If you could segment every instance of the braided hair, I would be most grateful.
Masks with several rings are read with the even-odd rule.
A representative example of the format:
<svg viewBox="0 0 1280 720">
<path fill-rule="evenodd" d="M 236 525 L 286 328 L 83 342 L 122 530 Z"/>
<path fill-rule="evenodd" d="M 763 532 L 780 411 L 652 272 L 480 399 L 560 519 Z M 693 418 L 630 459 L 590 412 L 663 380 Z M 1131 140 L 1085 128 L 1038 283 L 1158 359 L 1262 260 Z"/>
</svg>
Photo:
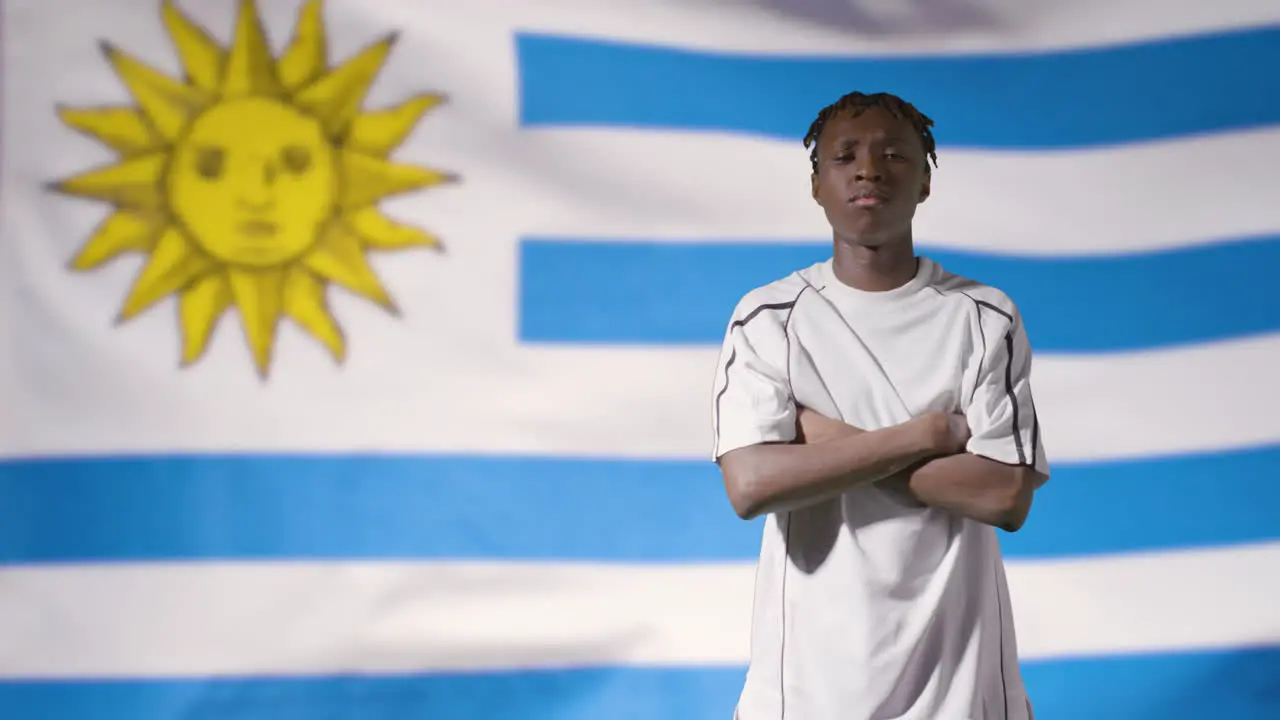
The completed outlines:
<svg viewBox="0 0 1280 720">
<path fill-rule="evenodd" d="M 821 110 L 813 122 L 804 138 L 804 146 L 807 150 L 812 145 L 810 158 L 814 174 L 818 172 L 818 153 L 817 142 L 828 120 L 842 112 L 850 112 L 854 118 L 869 108 L 881 108 L 899 119 L 909 122 L 918 135 L 927 158 L 925 162 L 925 172 L 929 172 L 929 158 L 937 167 L 936 144 L 930 128 L 934 125 L 934 121 L 919 111 L 910 103 L 890 93 L 882 93 L 866 94 L 856 91 L 845 95 Z"/>
</svg>

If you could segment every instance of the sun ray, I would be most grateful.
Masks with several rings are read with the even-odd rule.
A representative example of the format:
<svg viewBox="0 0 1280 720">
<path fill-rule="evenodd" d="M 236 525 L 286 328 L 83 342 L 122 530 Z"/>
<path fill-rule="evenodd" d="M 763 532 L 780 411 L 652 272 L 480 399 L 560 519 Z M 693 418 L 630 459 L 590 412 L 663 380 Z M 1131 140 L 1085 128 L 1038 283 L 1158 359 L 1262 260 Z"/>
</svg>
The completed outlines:
<svg viewBox="0 0 1280 720">
<path fill-rule="evenodd" d="M 282 313 L 285 270 L 281 268 L 258 270 L 231 268 L 228 273 L 233 300 L 239 311 L 246 339 L 251 349 L 259 375 L 264 378 L 268 375 L 280 317 Z"/>
<path fill-rule="evenodd" d="M 327 302 L 324 283 L 307 271 L 295 268 L 286 277 L 284 292 L 284 313 L 306 332 L 324 345 L 338 362 L 344 361 L 346 353 L 345 337 L 332 314 Z"/>
<path fill-rule="evenodd" d="M 282 83 L 288 91 L 293 92 L 314 81 L 322 75 L 327 65 L 327 43 L 321 10 L 320 0 L 308 0 L 299 11 L 293 37 L 277 64 L 277 69 Z"/>
<path fill-rule="evenodd" d="M 396 34 L 391 34 L 382 40 L 372 44 L 331 72 L 297 93 L 294 100 L 300 107 L 317 117 L 330 137 L 337 139 L 344 138 L 352 122 L 359 113 L 361 105 L 369 89 L 381 68 L 396 39 Z"/>
<path fill-rule="evenodd" d="M 320 278 L 330 281 L 374 302 L 388 311 L 396 313 L 396 307 L 365 257 L 360 243 L 355 234 L 340 222 L 333 222 L 326 229 L 312 252 L 301 261 L 302 265 Z"/>
<path fill-rule="evenodd" d="M 164 201 L 160 188 L 160 181 L 167 159 L 163 154 L 157 153 L 131 159 L 115 164 L 95 169 L 55 183 L 52 188 L 64 194 L 107 201 L 121 208 L 153 212 L 162 211 Z"/>
<path fill-rule="evenodd" d="M 401 144 L 425 113 L 442 102 L 444 97 L 438 94 L 421 94 L 391 108 L 362 114 L 356 117 L 352 124 L 347 138 L 346 147 L 371 156 L 384 158 Z"/>
<path fill-rule="evenodd" d="M 177 228 L 169 227 L 160 237 L 154 250 L 133 284 L 120 315 L 120 321 L 129 320 L 153 305 L 164 297 L 184 289 L 194 281 L 216 269 L 216 263 L 191 245 Z"/>
<path fill-rule="evenodd" d="M 186 367 L 196 362 L 205 352 L 218 322 L 230 306 L 232 301 L 230 283 L 225 273 L 214 273 L 201 278 L 180 294 L 178 307 L 179 323 L 183 337 L 181 364 Z"/>
<path fill-rule="evenodd" d="M 174 80 L 107 43 L 102 43 L 104 53 L 132 94 L 152 128 L 167 142 L 175 141 L 192 117 L 212 102 L 212 97 L 199 89 Z"/>
<path fill-rule="evenodd" d="M 346 213 L 368 206 L 381 199 L 397 194 L 454 181 L 454 176 L 420 166 L 396 163 L 344 149 L 340 154 L 343 182 L 338 202 Z"/>
<path fill-rule="evenodd" d="M 235 33 L 225 65 L 219 93 L 224 98 L 237 98 L 253 96 L 277 97 L 284 94 L 276 73 L 275 64 L 255 2 L 251 0 L 240 0 Z"/>
<path fill-rule="evenodd" d="M 126 106 L 82 108 L 57 107 L 57 113 L 64 124 L 104 144 L 126 159 L 156 151 L 163 143 L 163 139 L 153 131 L 145 119 L 135 108 Z"/>
<path fill-rule="evenodd" d="M 364 247 L 382 251 L 391 251 L 415 248 L 443 249 L 442 242 L 435 236 L 418 229 L 392 220 L 376 207 L 370 206 L 355 212 L 346 219 Z"/>
<path fill-rule="evenodd" d="M 166 221 L 162 214 L 152 212 L 116 211 L 100 224 L 93 235 L 70 263 L 72 270 L 85 271 L 96 268 L 110 260 L 127 253 L 149 253 L 154 249 L 161 234 L 166 226 Z"/>
<path fill-rule="evenodd" d="M 225 57 L 224 51 L 204 28 L 194 22 L 176 6 L 173 0 L 164 0 L 162 6 L 162 17 L 183 65 L 188 79 L 195 87 L 207 92 L 216 92 Z"/>
</svg>

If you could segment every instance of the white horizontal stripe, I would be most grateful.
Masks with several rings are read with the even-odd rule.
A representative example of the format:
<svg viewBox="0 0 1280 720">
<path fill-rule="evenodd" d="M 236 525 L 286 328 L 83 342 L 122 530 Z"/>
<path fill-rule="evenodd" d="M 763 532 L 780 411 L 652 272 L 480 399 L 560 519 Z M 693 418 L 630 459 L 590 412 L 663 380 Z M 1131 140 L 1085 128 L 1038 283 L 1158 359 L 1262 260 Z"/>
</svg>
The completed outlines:
<svg viewBox="0 0 1280 720">
<path fill-rule="evenodd" d="M 1034 364 L 1033 382 L 1037 408 L 1051 460 L 1090 460 L 1205 452 L 1280 442 L 1280 415 L 1272 410 L 1280 405 L 1280 383 L 1270 380 L 1280 363 L 1280 334 L 1234 341 L 1131 354 L 1064 356 L 1040 355 Z"/>
<path fill-rule="evenodd" d="M 730 51 L 789 53 L 925 54 L 1056 49 L 1077 46 L 1092 46 L 1232 29 L 1280 21 L 1280 7 L 1270 0 L 1226 0 L 1210 3 L 1187 0 L 1071 0 L 1032 2 L 1025 0 L 968 0 L 948 3 L 893 0 L 632 0 L 471 0 L 464 4 L 449 0 L 410 3 L 394 0 L 373 0 L 361 11 L 398 25 L 455 14 L 488 16 L 527 30 L 584 35 Z"/>
<path fill-rule="evenodd" d="M 918 210 L 914 230 L 919 242 L 938 247 L 1000 253 L 1064 256 L 1147 251 L 1280 232 L 1280 203 L 1272 202 L 1269 184 L 1256 182 L 1267 174 L 1269 158 L 1280 157 L 1280 128 L 1074 152 L 986 152 L 941 149 L 929 199 Z M 524 216 L 526 232 L 599 238 L 725 240 L 815 240 L 831 236 L 825 217 L 810 195 L 810 163 L 799 137 L 794 143 L 711 134 L 559 129 L 527 132 L 523 149 L 529 165 L 548 168 L 541 185 L 519 188 L 522 198 L 511 210 Z"/>
<path fill-rule="evenodd" d="M 351 33 L 380 33 L 393 28 L 410 35 L 511 34 L 516 31 L 545 32 L 734 52 L 770 54 L 925 55 L 1058 50 L 1115 45 L 1280 23 L 1280 7 L 1272 0 L 1070 0 L 1031 2 L 1024 0 L 966 0 L 946 3 L 896 0 L 544 0 L 414 0 L 326 0 L 323 5 L 333 50 L 344 56 L 368 39 L 356 42 Z M 152 0 L 117 0 L 109 4 L 79 0 L 7 0 L 2 7 L 8 26 L 39 36 L 127 32 L 137 38 L 159 26 L 158 4 Z M 233 1 L 179 0 L 178 5 L 206 26 L 224 43 L 230 34 Z M 283 43 L 303 0 L 286 1 L 258 2 L 265 23 L 278 47 Z"/>
<path fill-rule="evenodd" d="M 753 569 L 750 564 L 694 566 L 608 566 L 549 564 L 296 564 L 266 563 L 28 568 L 0 569 L 0 677 L 156 676 L 453 670 L 604 664 L 659 665 L 742 664 L 748 656 Z M 1011 563 L 1008 572 L 1023 660 L 1090 654 L 1217 648 L 1280 641 L 1280 617 L 1267 600 L 1280 594 L 1280 543 L 1261 546 L 1061 562 Z"/>
<path fill-rule="evenodd" d="M 1027 563 L 1009 563 L 1009 583 L 1022 658 L 1036 659 L 1101 654 L 1219 648 L 1280 643 L 1280 613 L 1276 613 L 1276 599 L 1280 597 L 1280 542 L 1250 546 Z"/>
<path fill-rule="evenodd" d="M 424 346 L 415 341 L 427 331 L 383 321 L 366 324 L 367 341 L 382 352 L 353 358 L 346 369 L 337 369 L 290 330 L 281 349 L 290 368 L 265 386 L 247 371 L 239 338 L 229 331 L 201 375 L 173 373 L 169 354 L 136 343 L 149 327 L 129 332 L 117 343 L 93 336 L 113 332 L 82 319 L 83 341 L 103 350 L 84 358 L 57 356 L 64 365 L 58 389 L 11 374 L 0 378 L 8 433 L 0 437 L 0 455 L 198 451 L 202 450 L 338 452 L 370 449 L 584 456 L 708 458 L 710 445 L 710 411 L 717 350 L 513 348 L 471 339 L 484 352 L 458 353 L 453 346 Z M 1129 355 L 1038 356 L 1033 374 L 1036 404 L 1051 462 L 1202 452 L 1280 442 L 1280 383 L 1266 381 L 1280 365 L 1280 335 Z M 456 327 L 443 337 L 468 338 L 467 331 Z M 151 319 L 167 335 L 169 317 Z M 167 351 L 171 340 L 154 341 Z M 50 335 L 51 353 L 60 347 Z"/>
</svg>

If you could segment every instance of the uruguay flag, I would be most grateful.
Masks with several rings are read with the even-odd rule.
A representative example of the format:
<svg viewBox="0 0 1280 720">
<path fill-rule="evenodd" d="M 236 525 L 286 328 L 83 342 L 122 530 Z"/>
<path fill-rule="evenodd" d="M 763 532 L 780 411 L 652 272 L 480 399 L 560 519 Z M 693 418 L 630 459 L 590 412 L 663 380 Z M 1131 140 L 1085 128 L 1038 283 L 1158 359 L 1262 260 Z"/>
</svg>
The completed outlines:
<svg viewBox="0 0 1280 720">
<path fill-rule="evenodd" d="M 897 92 L 936 119 L 940 167 L 916 228 L 922 250 L 950 269 L 1005 289 L 1020 305 L 1038 356 L 1034 384 L 1056 471 L 1022 532 L 1002 535 L 1028 687 L 1040 720 L 1257 720 L 1280 717 L 1280 306 L 1269 283 L 1280 260 L 1280 212 L 1272 179 L 1280 141 L 1280 5 L 1271 0 L 1066 0 L 1054 3 L 959 0 L 2 0 L 0 24 L 0 718 L 19 720 L 355 719 L 729 720 L 744 676 L 758 524 L 736 520 L 709 461 L 711 387 L 721 330 L 738 296 L 829 253 L 827 225 L 808 196 L 808 161 L 800 140 L 817 109 L 852 89 Z"/>
</svg>

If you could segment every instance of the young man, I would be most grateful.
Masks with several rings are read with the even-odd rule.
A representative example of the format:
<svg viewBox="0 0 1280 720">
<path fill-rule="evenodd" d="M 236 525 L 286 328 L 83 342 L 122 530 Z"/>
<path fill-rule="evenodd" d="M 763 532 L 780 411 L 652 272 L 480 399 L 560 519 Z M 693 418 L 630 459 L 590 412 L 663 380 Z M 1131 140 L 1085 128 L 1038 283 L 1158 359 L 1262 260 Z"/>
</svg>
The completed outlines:
<svg viewBox="0 0 1280 720">
<path fill-rule="evenodd" d="M 756 583 L 750 668 L 737 708 L 738 720 L 1030 720 L 1031 710 L 1020 674 L 1008 592 L 995 527 L 1016 532 L 1028 515 L 1034 491 L 1047 480 L 1049 471 L 1030 388 L 1031 352 L 1018 310 L 1004 292 L 950 273 L 914 251 L 911 224 L 917 205 L 929 197 L 934 144 L 930 120 L 896 95 L 851 93 L 820 112 L 804 141 L 812 149 L 812 194 L 834 229 L 834 257 L 747 293 L 729 322 L 714 388 L 715 453 L 732 507 L 744 520 L 767 513 Z"/>
</svg>

